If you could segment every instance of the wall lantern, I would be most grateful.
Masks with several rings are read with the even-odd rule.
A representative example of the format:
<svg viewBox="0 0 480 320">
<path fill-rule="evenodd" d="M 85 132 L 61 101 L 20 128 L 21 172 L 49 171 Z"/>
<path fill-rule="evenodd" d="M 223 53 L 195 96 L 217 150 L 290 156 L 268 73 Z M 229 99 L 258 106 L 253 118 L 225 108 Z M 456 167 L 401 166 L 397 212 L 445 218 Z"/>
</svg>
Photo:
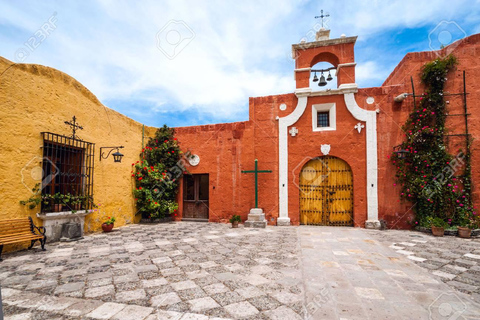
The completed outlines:
<svg viewBox="0 0 480 320">
<path fill-rule="evenodd" d="M 114 159 L 114 162 L 116 162 L 120 163 L 124 155 L 121 153 L 119 151 L 120 148 L 124 148 L 124 146 L 119 146 L 117 147 L 101 147 L 100 150 L 100 162 L 102 159 L 107 159 L 114 150 L 116 149 L 116 153 L 115 151 L 112 155 Z M 102 149 L 110 149 L 110 151 L 105 156 L 105 152 L 102 151 Z"/>
<path fill-rule="evenodd" d="M 409 150 L 401 149 L 401 145 L 398 145 L 393 148 L 395 153 L 397 154 L 398 159 L 405 159 L 406 155 L 411 152 L 407 151 Z"/>
</svg>

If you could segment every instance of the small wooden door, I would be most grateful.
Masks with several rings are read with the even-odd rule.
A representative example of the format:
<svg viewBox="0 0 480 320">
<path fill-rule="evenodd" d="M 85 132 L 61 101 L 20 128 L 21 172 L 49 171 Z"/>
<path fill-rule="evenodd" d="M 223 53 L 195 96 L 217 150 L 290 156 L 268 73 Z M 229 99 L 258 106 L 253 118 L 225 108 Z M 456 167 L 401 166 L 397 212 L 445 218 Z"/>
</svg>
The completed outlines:
<svg viewBox="0 0 480 320">
<path fill-rule="evenodd" d="M 192 175 L 185 175 L 184 178 L 183 207 L 183 218 L 194 219 L 209 219 L 209 174 L 194 174 Z"/>
<path fill-rule="evenodd" d="M 346 162 L 338 158 L 329 156 L 311 159 L 302 169 L 300 176 L 300 224 L 332 226 L 353 226 L 353 180 L 351 168 Z"/>
</svg>

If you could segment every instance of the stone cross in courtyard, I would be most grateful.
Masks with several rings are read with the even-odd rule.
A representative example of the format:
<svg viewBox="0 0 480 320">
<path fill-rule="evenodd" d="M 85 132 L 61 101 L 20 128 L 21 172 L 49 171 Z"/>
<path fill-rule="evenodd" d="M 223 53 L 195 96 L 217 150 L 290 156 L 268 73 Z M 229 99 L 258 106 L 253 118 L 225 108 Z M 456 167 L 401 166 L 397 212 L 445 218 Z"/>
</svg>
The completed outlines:
<svg viewBox="0 0 480 320">
<path fill-rule="evenodd" d="M 255 170 L 243 170 L 240 172 L 245 173 L 255 173 L 255 208 L 258 208 L 258 173 L 270 173 L 273 171 L 269 170 L 258 170 L 258 159 L 255 159 Z"/>
<path fill-rule="evenodd" d="M 267 223 L 265 219 L 265 215 L 262 209 L 258 208 L 258 173 L 271 173 L 271 170 L 258 170 L 258 161 L 259 160 L 255 159 L 255 170 L 241 170 L 242 173 L 255 173 L 255 207 L 250 210 L 247 221 L 245 221 L 245 227 L 258 227 L 265 228 Z"/>
</svg>

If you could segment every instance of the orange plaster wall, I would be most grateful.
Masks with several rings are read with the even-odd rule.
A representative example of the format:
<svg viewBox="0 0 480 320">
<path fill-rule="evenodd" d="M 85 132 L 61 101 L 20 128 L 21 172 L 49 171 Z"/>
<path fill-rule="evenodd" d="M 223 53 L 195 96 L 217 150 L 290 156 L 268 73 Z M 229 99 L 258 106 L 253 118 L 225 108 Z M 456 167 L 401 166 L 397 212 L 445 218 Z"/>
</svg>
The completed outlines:
<svg viewBox="0 0 480 320">
<path fill-rule="evenodd" d="M 283 117 L 291 113 L 297 105 L 297 97 L 293 93 L 283 95 L 249 98 L 250 121 L 228 124 L 177 128 L 177 136 L 184 151 L 189 150 L 201 157 L 200 166 L 187 168 L 191 173 L 210 173 L 210 221 L 224 222 L 234 214 L 240 214 L 245 221 L 249 210 L 254 205 L 254 174 L 242 174 L 240 170 L 253 170 L 255 157 L 259 160 L 259 169 L 274 171 L 259 175 L 259 206 L 264 209 L 269 224 L 275 224 L 278 213 L 278 127 L 277 116 Z M 346 110 L 343 95 L 309 97 L 305 114 L 293 125 L 300 131 L 296 137 L 288 136 L 289 156 L 289 216 L 293 225 L 299 224 L 299 191 L 295 184 L 302 166 L 311 158 L 321 156 L 320 144 L 331 144 L 330 155 L 339 157 L 351 166 L 354 178 L 354 218 L 355 226 L 363 227 L 367 217 L 365 128 L 360 134 L 353 127 L 359 122 Z M 395 168 L 388 157 L 396 146 L 405 138 L 401 129 L 413 107 L 412 98 L 408 97 L 403 103 L 394 103 L 393 98 L 402 93 L 411 91 L 410 76 L 413 76 L 416 93 L 424 92 L 419 77 L 421 66 L 437 57 L 435 52 L 408 53 L 381 87 L 360 89 L 355 95 L 358 106 L 368 110 L 379 110 L 377 117 L 379 219 L 386 219 L 390 228 L 409 228 L 408 220 L 413 217 L 412 204 L 400 202 L 399 197 L 400 187 L 394 186 Z M 480 90 L 476 84 L 480 78 L 480 69 L 478 57 L 480 53 L 480 35 L 473 35 L 463 40 L 452 50 L 459 61 L 458 69 L 449 75 L 446 91 L 462 92 L 462 71 L 467 69 L 467 84 L 469 112 L 469 129 L 474 140 L 472 146 L 472 174 L 474 181 L 474 200 L 476 205 L 480 205 L 480 195 L 475 182 L 480 176 L 480 157 L 478 153 L 480 134 L 480 125 L 477 102 L 480 98 Z M 335 102 L 337 111 L 337 130 L 332 132 L 312 132 L 311 105 Z M 353 43 L 336 49 L 340 63 L 354 62 Z M 301 52 L 296 68 L 310 67 L 318 50 Z M 463 133 L 463 120 L 451 117 L 447 123 L 451 133 Z M 448 108 L 452 114 L 464 112 L 461 97 L 452 97 Z M 465 142 L 450 140 L 450 152 L 455 153 Z M 365 102 L 369 96 L 376 100 L 371 106 Z M 287 107 L 285 111 L 278 110 L 283 102 Z M 453 48 L 447 47 L 441 54 Z M 180 217 L 182 212 L 180 200 Z"/>
<path fill-rule="evenodd" d="M 354 127 L 359 121 L 355 119 L 347 109 L 345 104 L 343 95 L 313 97 L 309 98 L 304 115 L 293 125 L 300 131 L 296 137 L 288 136 L 289 168 L 289 215 L 292 224 L 299 225 L 299 214 L 300 192 L 297 185 L 301 169 L 309 160 L 322 155 L 319 147 L 323 144 L 331 144 L 331 149 L 329 155 L 338 157 L 347 162 L 351 167 L 354 179 L 354 222 L 355 226 L 364 226 L 367 212 L 366 199 L 366 169 L 365 149 L 366 143 L 364 130 L 359 133 Z M 336 131 L 312 132 L 312 105 L 324 103 L 336 103 Z"/>
<path fill-rule="evenodd" d="M 239 214 L 245 221 L 249 210 L 249 204 L 254 202 L 253 184 L 247 184 L 244 180 L 249 178 L 241 174 L 240 164 L 253 157 L 252 147 L 247 141 L 251 140 L 252 126 L 247 121 L 234 123 L 176 128 L 176 135 L 183 151 L 189 151 L 200 156 L 200 163 L 196 166 L 187 165 L 187 171 L 193 174 L 209 174 L 209 221 L 214 222 L 224 222 L 234 214 Z M 179 220 L 183 215 L 183 182 L 178 196 L 179 202 Z"/>
<path fill-rule="evenodd" d="M 480 89 L 477 84 L 480 77 L 480 65 L 478 64 L 480 52 L 480 35 L 476 34 L 437 52 L 417 52 L 407 54 L 380 88 L 372 88 L 361 90 L 367 94 L 378 93 L 382 100 L 376 99 L 381 110 L 378 116 L 379 201 L 379 216 L 387 220 L 390 228 L 409 228 L 408 221 L 414 218 L 412 203 L 399 201 L 400 186 L 394 186 L 395 168 L 388 157 L 393 151 L 393 146 L 399 145 L 405 138 L 401 127 L 407 119 L 413 107 L 413 97 L 408 97 L 401 103 L 395 103 L 392 98 L 404 92 L 412 93 L 410 76 L 413 76 L 416 94 L 422 94 L 424 89 L 419 77 L 423 64 L 436 59 L 438 54 L 443 56 L 452 52 L 457 58 L 459 63 L 456 70 L 450 72 L 444 92 L 457 93 L 463 92 L 462 72 L 466 69 L 466 80 L 468 96 L 467 101 L 469 115 L 469 133 L 472 134 L 473 141 L 471 150 L 472 156 L 473 199 L 476 207 L 480 206 L 480 195 L 477 184 L 480 177 L 480 159 L 479 150 L 480 128 L 479 109 Z M 464 127 L 463 117 L 447 117 L 446 125 L 450 134 L 464 134 Z M 451 96 L 444 99 L 450 103 L 446 106 L 450 114 L 458 114 L 463 113 L 463 100 L 461 96 Z M 463 137 L 449 137 L 449 153 L 458 154 L 459 149 L 465 150 L 465 141 Z"/>
</svg>

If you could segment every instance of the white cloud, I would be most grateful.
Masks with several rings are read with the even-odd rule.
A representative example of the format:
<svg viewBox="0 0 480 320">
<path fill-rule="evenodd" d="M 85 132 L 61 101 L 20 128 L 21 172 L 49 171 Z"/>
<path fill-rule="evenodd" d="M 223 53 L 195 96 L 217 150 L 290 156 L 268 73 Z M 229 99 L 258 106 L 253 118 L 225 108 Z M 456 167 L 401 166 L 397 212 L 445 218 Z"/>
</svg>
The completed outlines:
<svg viewBox="0 0 480 320">
<path fill-rule="evenodd" d="M 287 0 L 247 1 L 123 1 L 105 0 L 91 3 L 69 2 L 29 2 L 29 7 L 22 3 L 1 1 L 0 28 L 10 32 L 2 35 L 1 55 L 13 60 L 13 54 L 53 12 L 57 12 L 58 28 L 28 58 L 27 62 L 49 65 L 71 75 L 81 82 L 103 101 L 144 101 L 150 113 L 165 113 L 169 107 L 182 112 L 194 108 L 198 112 L 208 114 L 213 118 L 235 118 L 246 111 L 249 97 L 291 92 L 294 90 L 293 65 L 288 57 L 291 43 L 296 42 L 318 21 L 313 18 L 319 12 L 317 2 Z M 329 25 L 332 29 L 332 36 L 336 37 L 343 33 L 350 35 L 359 34 L 359 41 L 366 41 L 377 33 L 390 28 L 419 26 L 434 22 L 447 12 L 451 16 L 468 10 L 469 2 L 458 0 L 453 7 L 450 1 L 439 0 L 424 3 L 410 0 L 401 2 L 373 1 L 359 1 L 354 3 L 345 1 L 328 2 L 326 6 L 331 15 Z M 156 46 L 156 34 L 171 19 L 184 21 L 195 34 L 195 38 L 171 61 Z M 357 79 L 359 83 L 381 82 L 387 75 L 376 61 L 371 60 L 357 65 Z"/>
<path fill-rule="evenodd" d="M 357 83 L 361 87 L 367 87 L 372 85 L 372 83 L 380 83 L 384 81 L 388 77 L 390 70 L 385 70 L 387 69 L 381 67 L 377 62 L 373 61 L 368 61 L 361 63 L 357 64 L 355 71 L 355 79 Z"/>
</svg>

